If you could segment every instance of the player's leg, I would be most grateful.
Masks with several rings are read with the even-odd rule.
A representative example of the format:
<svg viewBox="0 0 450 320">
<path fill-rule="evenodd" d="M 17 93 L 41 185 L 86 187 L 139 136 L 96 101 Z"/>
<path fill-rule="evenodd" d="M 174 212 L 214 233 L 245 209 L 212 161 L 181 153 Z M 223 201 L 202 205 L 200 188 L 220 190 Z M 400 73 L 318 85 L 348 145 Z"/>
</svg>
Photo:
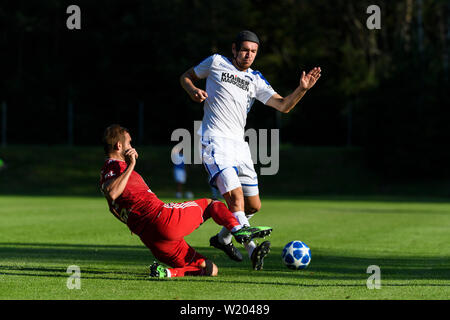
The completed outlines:
<svg viewBox="0 0 450 320">
<path fill-rule="evenodd" d="M 248 225 L 245 216 L 244 207 L 245 205 L 242 190 L 238 176 L 236 157 L 233 151 L 240 145 L 234 140 L 224 138 L 212 137 L 205 141 L 202 139 L 202 162 L 209 175 L 209 181 L 211 185 L 217 187 L 221 195 L 223 195 L 229 209 L 243 225 Z"/>
<path fill-rule="evenodd" d="M 229 191 L 224 191 L 222 195 L 226 202 L 229 210 L 233 213 L 242 225 L 249 225 L 248 219 L 246 218 L 245 207 L 245 203 L 243 191 L 241 185 Z M 227 179 L 226 175 L 220 174 L 217 178 L 217 182 L 219 189 L 226 190 L 226 188 L 220 188 L 225 184 L 224 179 Z"/>
<path fill-rule="evenodd" d="M 224 169 L 217 175 L 215 179 L 215 183 L 227 204 L 228 208 L 239 221 L 243 225 L 249 225 L 248 219 L 246 218 L 245 209 L 245 203 L 243 190 L 236 170 L 237 169 L 229 167 Z"/>
<path fill-rule="evenodd" d="M 149 246 L 154 256 L 167 267 L 156 262 L 150 266 L 150 277 L 165 278 L 191 276 L 217 276 L 218 272 L 217 266 L 190 246 L 184 239 L 176 241 L 154 241 Z"/>
<path fill-rule="evenodd" d="M 222 202 L 206 198 L 178 203 L 165 204 L 164 208 L 155 223 L 157 232 L 165 239 L 172 240 L 179 240 L 190 234 L 200 226 L 207 219 L 212 218 L 218 225 L 222 226 L 234 234 L 243 227 L 236 218 L 226 207 Z"/>
<path fill-rule="evenodd" d="M 211 260 L 207 259 L 202 259 L 201 263 L 194 263 L 187 265 L 183 267 L 173 268 L 168 269 L 172 277 L 196 276 L 218 276 L 218 268 Z"/>
<path fill-rule="evenodd" d="M 208 199 L 208 204 L 204 211 L 203 216 L 203 220 L 205 221 L 210 218 L 214 220 L 216 224 L 222 226 L 230 232 L 232 233 L 240 230 L 243 226 L 235 216 L 231 212 L 221 201 Z"/>
<path fill-rule="evenodd" d="M 208 204 L 207 198 L 194 201 L 188 201 L 181 203 L 166 203 L 160 213 L 158 217 L 154 222 L 154 231 L 160 239 L 173 240 L 180 240 L 191 233 L 196 229 L 204 222 L 203 218 L 204 210 Z"/>
<path fill-rule="evenodd" d="M 227 202 L 228 207 L 241 224 L 249 227 L 250 224 L 245 214 L 244 209 L 245 204 L 244 199 L 244 193 L 242 188 L 238 187 L 231 190 L 227 190 L 240 183 L 235 170 L 223 170 L 217 177 L 216 183 L 224 198 Z M 210 245 L 222 250 L 232 259 L 236 261 L 242 261 L 242 256 L 238 250 L 232 244 L 232 235 L 227 229 L 223 228 L 218 234 L 210 239 Z M 257 246 L 251 239 L 243 243 L 247 251 L 250 258 L 255 261 L 253 253 Z M 257 234 L 263 237 L 270 234 L 271 228 L 257 230 L 262 233 Z M 251 229 L 249 230 L 261 228 L 261 227 L 248 228 Z"/>
<path fill-rule="evenodd" d="M 211 217 L 217 224 L 222 226 L 231 232 L 235 239 L 240 243 L 245 243 L 249 241 L 254 238 L 260 237 L 264 237 L 267 235 L 269 235 L 272 229 L 269 227 L 260 227 L 262 226 L 251 227 L 241 224 L 238 220 L 225 205 L 221 201 L 213 200 L 207 207 L 203 216 L 204 220 L 206 220 Z M 197 201 L 203 201 L 206 199 L 201 199 Z"/>
<path fill-rule="evenodd" d="M 247 224 L 244 209 L 244 200 L 239 180 L 237 177 L 236 169 L 232 167 L 232 161 L 221 151 L 225 149 L 232 150 L 226 146 L 220 145 L 220 140 L 203 144 L 202 161 L 209 175 L 209 180 L 210 184 L 216 187 L 221 195 L 228 194 L 223 197 L 227 203 L 229 209 L 241 224 Z M 222 228 L 220 232 L 214 236 L 210 238 L 210 245 L 225 252 L 230 258 L 236 261 L 242 261 L 242 256 L 238 249 L 233 245 L 231 232 L 226 228 Z"/>
<path fill-rule="evenodd" d="M 261 203 L 259 197 L 259 193 L 257 176 L 253 166 L 253 164 L 249 150 L 247 150 L 248 145 L 243 144 L 239 146 L 241 155 L 239 163 L 239 168 L 237 177 L 241 186 L 240 190 L 240 199 L 242 199 L 240 203 L 241 207 L 244 212 L 246 223 L 250 225 L 249 219 L 260 209 Z M 254 241 L 248 241 L 244 246 L 247 251 L 249 258 L 252 258 L 252 255 L 257 246 Z"/>
<path fill-rule="evenodd" d="M 179 225 L 186 226 L 190 229 L 198 227 L 203 221 L 202 215 L 205 208 L 211 203 L 211 199 L 201 199 L 196 203 L 188 202 L 180 204 L 168 204 L 162 210 L 156 221 L 148 222 L 140 235 L 141 240 L 152 253 L 156 259 L 170 267 L 165 267 L 156 262 L 150 266 L 150 272 L 152 277 L 178 277 L 188 275 L 202 275 L 213 276 L 217 275 L 218 269 L 213 263 L 197 252 L 193 248 L 187 244 L 182 235 L 193 231 L 188 229 L 180 230 Z M 186 210 L 182 209 L 181 205 L 185 206 Z"/>
<path fill-rule="evenodd" d="M 242 190 L 235 168 L 226 168 L 216 176 L 215 183 L 226 202 L 229 210 L 230 210 L 239 222 L 240 224 L 249 226 L 249 224 L 244 211 L 244 199 Z M 222 228 L 217 235 L 210 238 L 210 245 L 215 247 L 225 252 L 232 260 L 239 261 L 243 260 L 242 255 L 232 242 L 232 234 L 228 229 Z"/>
<path fill-rule="evenodd" d="M 252 217 L 253 217 L 256 212 L 258 212 L 261 206 L 261 202 L 259 196 L 259 194 L 254 195 L 255 192 L 254 187 L 249 188 L 248 186 L 244 185 L 243 188 L 246 191 L 245 194 L 253 194 L 251 195 L 244 196 L 245 210 L 245 214 L 248 222 Z M 251 241 L 247 243 L 246 242 L 245 247 L 248 253 L 248 255 L 252 260 L 253 261 L 252 257 L 254 251 L 257 247 L 256 243 L 253 241 Z M 253 189 L 249 191 L 248 189 Z"/>
<path fill-rule="evenodd" d="M 261 201 L 259 195 L 258 181 L 256 172 L 255 172 L 248 144 L 244 144 L 243 147 L 243 154 L 242 161 L 239 168 L 239 177 L 243 190 L 246 216 L 249 221 L 253 217 L 255 213 L 259 211 L 261 207 Z M 264 259 L 270 251 L 271 242 L 265 241 L 258 245 L 253 241 L 247 243 L 245 247 L 252 262 L 253 270 L 261 270 L 263 267 Z"/>
<path fill-rule="evenodd" d="M 244 206 L 245 210 L 244 210 L 247 217 L 249 220 L 256 213 L 261 209 L 261 201 L 258 193 L 257 195 L 248 196 L 244 196 Z"/>
<path fill-rule="evenodd" d="M 230 236 L 234 236 L 237 241 L 245 245 L 256 237 L 264 237 L 270 233 L 272 229 L 268 227 L 250 227 L 241 225 L 224 203 L 223 203 L 214 199 L 205 211 L 204 218 L 205 220 L 211 217 L 214 219 L 217 224 L 224 226 L 223 230 L 227 230 Z M 241 254 L 231 242 L 226 244 L 219 242 L 218 235 L 216 235 L 210 238 L 210 245 L 224 251 L 231 259 L 239 262 L 243 259 Z M 225 223 L 228 220 L 235 221 L 235 224 Z"/>
<path fill-rule="evenodd" d="M 165 204 L 158 217 L 153 223 L 153 232 L 158 239 L 175 240 L 180 240 L 190 234 L 202 224 L 206 220 L 211 217 L 215 222 L 228 230 L 236 239 L 240 243 L 246 242 L 256 237 L 263 237 L 271 232 L 271 228 L 267 227 L 260 227 L 246 228 L 228 209 L 222 202 L 204 198 L 193 201 L 188 201 L 181 203 L 173 203 Z"/>
<path fill-rule="evenodd" d="M 209 176 L 209 182 L 212 187 L 217 188 L 221 195 L 234 189 L 241 187 L 237 178 L 237 174 L 233 166 L 235 161 L 233 154 L 230 154 L 230 150 L 234 150 L 235 143 L 233 140 L 214 137 L 209 137 L 207 138 L 202 138 L 202 162 Z M 217 242 L 222 245 L 231 243 L 232 239 L 232 235 L 227 228 L 223 228 L 220 234 L 209 239 L 214 242 L 213 246 L 218 247 L 214 244 Z M 234 213 L 235 212 L 243 211 L 244 201 L 242 195 L 240 199 L 235 201 L 238 206 L 232 205 L 229 198 L 227 201 L 228 208 Z M 221 186 L 217 185 L 217 181 L 221 181 Z M 238 252 L 237 248 L 235 251 Z"/>
<path fill-rule="evenodd" d="M 259 190 L 257 174 L 255 170 L 248 144 L 244 142 L 241 146 L 241 151 L 242 155 L 241 160 L 239 164 L 239 172 L 238 176 L 243 190 L 244 200 L 244 210 L 248 218 L 252 216 L 261 209 L 261 201 L 259 195 Z"/>
<path fill-rule="evenodd" d="M 193 266 L 189 265 L 184 267 L 174 268 L 166 267 L 156 262 L 150 266 L 150 276 L 157 278 L 169 278 L 189 276 L 218 276 L 218 268 L 213 262 L 209 260 L 205 260 L 200 266 Z"/>
<path fill-rule="evenodd" d="M 244 195 L 238 175 L 238 168 L 233 165 L 238 163 L 237 158 L 233 150 L 242 149 L 238 142 L 227 139 L 217 138 L 212 138 L 207 141 L 202 141 L 203 146 L 202 153 L 202 157 L 203 163 L 210 177 L 210 184 L 217 187 L 227 203 L 229 209 L 241 225 L 250 226 L 245 213 L 245 206 Z M 242 261 L 242 256 L 237 248 L 235 248 L 232 242 L 232 235 L 229 229 L 223 227 L 221 231 L 210 239 L 210 245 L 222 250 L 232 259 L 238 261 Z M 271 232 L 271 227 L 270 230 L 258 230 L 260 236 Z"/>
</svg>

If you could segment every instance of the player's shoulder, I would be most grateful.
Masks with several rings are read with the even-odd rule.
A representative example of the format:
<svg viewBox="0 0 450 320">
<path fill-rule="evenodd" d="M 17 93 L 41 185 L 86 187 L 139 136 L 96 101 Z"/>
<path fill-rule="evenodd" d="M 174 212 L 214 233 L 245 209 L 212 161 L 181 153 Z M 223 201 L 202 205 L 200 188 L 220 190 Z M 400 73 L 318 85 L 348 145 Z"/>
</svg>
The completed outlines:
<svg viewBox="0 0 450 320">
<path fill-rule="evenodd" d="M 229 70 L 234 72 L 236 70 L 232 63 L 231 59 L 225 56 L 218 53 L 216 53 L 209 56 L 202 61 L 198 66 L 208 67 L 209 69 L 217 71 Z"/>
<path fill-rule="evenodd" d="M 209 56 L 202 60 L 199 64 L 194 67 L 194 70 L 198 76 L 202 78 L 206 76 L 205 72 L 219 68 L 222 63 L 221 55 L 217 54 L 214 54 Z"/>
<path fill-rule="evenodd" d="M 225 69 L 229 70 L 234 71 L 236 70 L 231 60 L 231 59 L 226 56 L 219 54 L 214 54 L 214 63 L 218 68 Z"/>
<path fill-rule="evenodd" d="M 125 162 L 120 160 L 109 158 L 110 159 L 106 159 L 104 162 L 102 170 L 103 171 L 107 168 L 120 168 L 123 164 L 124 166 Z"/>
<path fill-rule="evenodd" d="M 110 158 L 106 159 L 105 158 L 104 165 L 105 166 L 107 166 L 117 164 L 119 163 L 119 160 Z"/>
<path fill-rule="evenodd" d="M 212 64 L 221 56 L 218 54 L 213 54 L 209 56 L 208 56 L 201 61 L 198 65 L 207 64 Z"/>
<path fill-rule="evenodd" d="M 260 71 L 249 68 L 248 71 L 248 72 L 254 76 L 255 80 L 260 81 L 261 81 L 267 85 L 271 85 L 270 84 Z"/>
<path fill-rule="evenodd" d="M 110 158 L 105 160 L 105 165 L 107 165 L 118 162 L 118 160 Z"/>
<path fill-rule="evenodd" d="M 126 166 L 126 162 L 114 159 L 106 159 L 102 168 L 100 172 L 100 178 L 101 182 L 103 182 L 111 178 L 113 178 L 120 174 L 125 168 Z"/>
</svg>

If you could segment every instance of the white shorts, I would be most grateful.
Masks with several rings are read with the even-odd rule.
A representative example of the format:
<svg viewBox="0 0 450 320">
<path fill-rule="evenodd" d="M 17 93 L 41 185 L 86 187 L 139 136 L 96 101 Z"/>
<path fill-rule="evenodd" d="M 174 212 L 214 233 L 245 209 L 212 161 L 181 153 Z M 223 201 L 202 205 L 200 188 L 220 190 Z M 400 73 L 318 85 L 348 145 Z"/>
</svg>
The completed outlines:
<svg viewBox="0 0 450 320">
<path fill-rule="evenodd" d="M 186 171 L 183 169 L 178 168 L 174 168 L 174 178 L 176 183 L 179 183 L 184 184 L 186 181 Z"/>
<path fill-rule="evenodd" d="M 244 196 L 253 196 L 259 194 L 257 174 L 256 174 L 251 156 L 249 145 L 245 140 L 240 141 L 221 137 L 202 137 L 202 162 L 209 176 L 209 182 L 212 186 L 217 187 L 216 180 L 217 176 L 224 170 L 228 168 L 234 168 L 239 180 L 240 185 L 234 186 L 229 186 L 233 189 L 227 190 L 227 192 L 239 187 L 242 187 Z"/>
</svg>

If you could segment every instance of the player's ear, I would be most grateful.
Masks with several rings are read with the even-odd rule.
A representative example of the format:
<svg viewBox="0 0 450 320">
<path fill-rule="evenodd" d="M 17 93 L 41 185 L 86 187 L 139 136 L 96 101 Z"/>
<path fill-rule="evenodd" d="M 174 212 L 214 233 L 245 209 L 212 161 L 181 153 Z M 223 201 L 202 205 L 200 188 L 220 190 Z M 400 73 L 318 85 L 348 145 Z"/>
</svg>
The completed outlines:
<svg viewBox="0 0 450 320">
<path fill-rule="evenodd" d="M 114 146 L 114 150 L 120 150 L 121 146 L 122 148 L 122 143 L 119 141 L 115 143 Z"/>
</svg>

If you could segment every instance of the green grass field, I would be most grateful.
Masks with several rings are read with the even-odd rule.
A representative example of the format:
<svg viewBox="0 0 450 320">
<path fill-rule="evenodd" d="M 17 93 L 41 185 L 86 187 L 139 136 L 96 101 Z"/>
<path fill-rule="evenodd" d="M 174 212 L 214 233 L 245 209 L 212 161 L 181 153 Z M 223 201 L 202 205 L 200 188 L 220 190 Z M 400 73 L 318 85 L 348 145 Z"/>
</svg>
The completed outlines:
<svg viewBox="0 0 450 320">
<path fill-rule="evenodd" d="M 149 280 L 147 266 L 155 260 L 138 238 L 108 212 L 105 200 L 99 197 L 29 196 L 0 196 L 0 299 L 112 299 L 217 300 L 340 299 L 448 299 L 450 295 L 450 237 L 450 203 L 435 201 L 405 201 L 357 198 L 344 200 L 334 197 L 291 199 L 263 198 L 263 208 L 252 220 L 253 224 L 273 226 L 274 230 L 270 239 L 273 249 L 265 261 L 264 271 L 251 271 L 249 259 L 239 263 L 231 261 L 221 252 L 208 246 L 208 239 L 219 229 L 211 219 L 187 238 L 188 242 L 215 262 L 219 268 L 219 277 L 190 277 L 166 280 Z M 296 239 L 306 242 L 312 250 L 312 262 L 305 271 L 292 271 L 283 266 L 280 257 L 282 248 L 288 241 Z M 71 264 L 81 268 L 81 289 L 69 290 L 66 285 L 69 274 L 65 272 Z M 370 274 L 366 273 L 369 265 L 378 265 L 381 270 L 381 289 L 368 290 L 366 283 Z"/>
</svg>

